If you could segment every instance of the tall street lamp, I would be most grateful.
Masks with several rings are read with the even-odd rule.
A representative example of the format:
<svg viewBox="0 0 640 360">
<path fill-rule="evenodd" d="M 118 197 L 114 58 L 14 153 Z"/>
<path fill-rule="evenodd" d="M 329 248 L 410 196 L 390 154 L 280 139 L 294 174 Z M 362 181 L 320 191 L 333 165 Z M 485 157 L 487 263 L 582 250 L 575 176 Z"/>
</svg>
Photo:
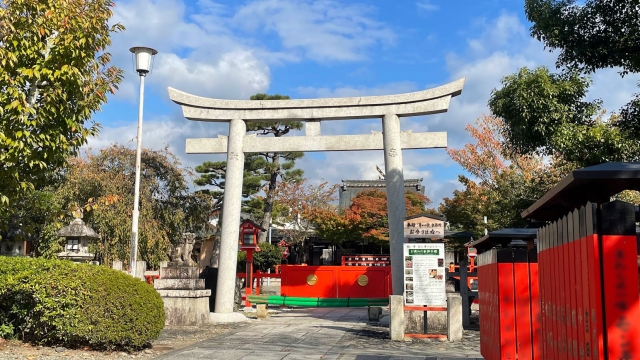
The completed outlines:
<svg viewBox="0 0 640 360">
<path fill-rule="evenodd" d="M 157 50 L 146 47 L 132 47 L 129 51 L 135 55 L 136 71 L 140 77 L 139 92 L 138 126 L 137 133 L 136 166 L 135 180 L 134 207 L 132 217 L 132 233 L 131 246 L 130 263 L 131 275 L 135 277 L 137 272 L 138 225 L 139 213 L 139 190 L 140 186 L 142 127 L 144 94 L 144 79 L 150 70 L 152 57 L 157 54 Z"/>
</svg>

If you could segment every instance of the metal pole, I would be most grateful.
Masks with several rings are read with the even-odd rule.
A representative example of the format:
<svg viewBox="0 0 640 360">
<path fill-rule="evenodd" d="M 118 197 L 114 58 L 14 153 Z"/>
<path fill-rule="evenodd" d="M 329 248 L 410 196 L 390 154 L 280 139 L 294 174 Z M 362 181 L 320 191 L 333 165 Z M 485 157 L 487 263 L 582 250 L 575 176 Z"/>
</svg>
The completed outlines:
<svg viewBox="0 0 640 360">
<path fill-rule="evenodd" d="M 135 277 L 137 273 L 137 258 L 138 236 L 139 201 L 140 176 L 141 170 L 141 154 L 142 132 L 143 111 L 144 93 L 144 81 L 146 73 L 139 73 L 140 78 L 139 93 L 138 125 L 137 134 L 136 164 L 135 179 L 134 202 L 134 208 L 132 214 L 132 233 L 131 246 L 130 263 L 131 275 Z"/>
</svg>

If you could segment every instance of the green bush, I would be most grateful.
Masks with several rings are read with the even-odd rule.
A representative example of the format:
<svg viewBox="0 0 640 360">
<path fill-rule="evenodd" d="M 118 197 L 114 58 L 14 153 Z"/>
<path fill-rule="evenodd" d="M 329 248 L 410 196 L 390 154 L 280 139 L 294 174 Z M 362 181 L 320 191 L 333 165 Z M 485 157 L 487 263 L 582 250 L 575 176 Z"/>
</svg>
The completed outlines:
<svg viewBox="0 0 640 360">
<path fill-rule="evenodd" d="M 276 265 L 280 265 L 282 258 L 282 248 L 276 245 L 274 245 L 264 242 L 266 243 L 260 243 L 259 246 L 261 250 L 260 252 L 254 252 L 254 257 L 253 261 L 255 270 L 259 270 L 264 273 L 269 269 L 271 269 Z"/>
<path fill-rule="evenodd" d="M 253 253 L 253 272 L 259 270 L 264 273 L 266 273 L 268 269 L 272 269 L 276 265 L 280 265 L 282 257 L 282 248 L 276 245 L 273 245 L 265 242 L 259 244 L 261 251 Z M 242 273 L 246 273 L 246 259 L 247 255 L 246 251 L 239 251 L 237 259 L 237 272 Z"/>
<path fill-rule="evenodd" d="M 69 261 L 28 258 L 0 257 L 0 337 L 16 337 L 29 342 L 50 345 L 63 345 L 68 347 L 89 346 L 95 349 L 110 349 L 132 350 L 142 348 L 160 335 L 165 319 L 163 302 L 157 291 L 147 284 L 124 273 L 101 266 L 73 263 Z"/>
</svg>

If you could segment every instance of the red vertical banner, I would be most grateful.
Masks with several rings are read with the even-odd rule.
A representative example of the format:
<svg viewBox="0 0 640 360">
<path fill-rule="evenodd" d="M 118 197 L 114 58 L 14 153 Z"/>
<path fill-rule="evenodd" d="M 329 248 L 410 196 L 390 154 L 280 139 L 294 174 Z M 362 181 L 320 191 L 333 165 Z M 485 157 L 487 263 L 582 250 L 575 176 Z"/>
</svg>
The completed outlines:
<svg viewBox="0 0 640 360">
<path fill-rule="evenodd" d="M 500 312 L 498 288 L 499 284 L 498 271 L 498 264 L 494 261 L 491 268 L 493 281 L 492 282 L 492 304 L 493 310 L 496 315 L 496 322 L 494 320 L 492 350 L 493 348 L 493 359 L 500 359 Z"/>
<path fill-rule="evenodd" d="M 597 231 L 597 208 L 595 204 L 587 203 L 586 210 L 586 225 L 587 237 L 586 241 L 588 262 L 590 264 L 589 269 L 588 276 L 590 295 L 589 301 L 590 305 L 591 337 L 592 359 L 605 360 L 603 332 L 603 324 L 601 273 L 601 269 L 599 265 L 601 262 L 599 237 Z"/>
<path fill-rule="evenodd" d="M 494 310 L 496 314 L 496 320 L 494 324 L 494 340 L 493 347 L 495 351 L 494 355 L 494 359 L 500 359 L 502 354 L 501 344 L 501 323 L 502 319 L 501 315 L 500 298 L 499 287 L 500 289 L 499 265 L 497 262 L 497 251 L 493 253 L 494 257 L 494 261 L 492 269 L 494 281 L 493 282 L 493 302 Z"/>
<path fill-rule="evenodd" d="M 562 322 L 562 358 L 568 360 L 573 360 L 573 354 L 571 346 L 571 328 L 569 318 L 569 309 L 571 298 L 569 295 L 569 288 L 571 284 L 569 280 L 569 254 L 567 250 L 567 216 L 562 216 L 562 236 L 560 239 L 560 261 L 562 265 L 562 284 L 560 290 L 560 307 L 560 319 Z"/>
<path fill-rule="evenodd" d="M 576 315 L 577 307 L 577 301 L 575 283 L 576 285 L 576 271 L 574 253 L 574 234 L 573 217 L 571 213 L 569 213 L 566 218 L 567 224 L 567 235 L 565 241 L 568 268 L 569 272 L 567 273 L 568 279 L 568 287 L 567 287 L 569 302 L 567 313 L 567 321 L 571 331 L 571 335 L 569 345 L 571 354 L 573 359 L 579 360 L 584 358 L 579 356 L 578 341 L 578 332 Z"/>
<path fill-rule="evenodd" d="M 556 222 L 554 222 L 549 225 L 549 240 L 547 246 L 547 268 L 549 272 L 546 279 L 546 285 L 548 296 L 547 306 L 549 307 L 549 322 L 546 330 L 549 341 L 549 345 L 548 352 L 544 355 L 549 359 L 556 360 L 556 348 L 555 344 L 556 334 L 556 324 L 555 289 L 555 285 L 559 282 L 553 280 L 552 272 L 551 270 L 556 263 L 554 253 L 555 239 L 557 228 Z"/>
<path fill-rule="evenodd" d="M 500 336 L 501 336 L 500 330 L 502 321 L 502 316 L 498 291 L 500 285 L 498 275 L 498 267 L 496 255 L 496 250 L 491 250 L 478 255 L 479 267 L 478 269 L 480 305 L 481 351 L 482 356 L 487 360 L 501 360 Z"/>
<path fill-rule="evenodd" d="M 546 285 L 548 284 L 546 280 L 546 259 L 547 251 L 548 231 L 547 233 L 548 226 L 545 226 L 538 231 L 538 288 L 540 299 L 541 323 L 540 329 L 541 351 L 539 359 L 544 359 L 548 358 L 547 351 L 548 338 L 546 330 L 548 325 L 547 298 Z"/>
<path fill-rule="evenodd" d="M 489 293 L 487 286 L 490 282 L 487 276 L 487 272 L 486 270 L 488 266 L 486 261 L 487 253 L 478 254 L 478 263 L 479 265 L 477 271 L 479 280 L 483 280 L 478 282 L 478 291 L 480 314 L 480 351 L 484 358 L 489 360 L 487 341 L 489 337 L 489 325 L 491 321 L 488 317 L 490 314 L 489 304 L 487 300 Z"/>
<path fill-rule="evenodd" d="M 497 251 L 498 273 L 498 292 L 500 324 L 500 360 L 516 360 L 516 339 L 515 332 L 516 328 L 515 319 L 515 293 L 514 284 L 513 257 L 511 249 L 502 249 Z"/>
<path fill-rule="evenodd" d="M 593 340 L 592 333 L 596 330 L 593 326 L 590 314 L 591 304 L 591 293 L 595 291 L 594 286 L 590 281 L 589 273 L 593 263 L 589 263 L 588 248 L 587 225 L 586 216 L 586 209 L 583 205 L 579 210 L 579 226 L 580 238 L 579 242 L 580 254 L 580 285 L 583 305 L 582 310 L 582 317 L 584 325 L 584 335 L 585 359 L 597 359 L 596 355 L 593 352 L 593 348 L 592 344 Z"/>
<path fill-rule="evenodd" d="M 513 249 L 513 268 L 515 288 L 515 320 L 516 352 L 519 360 L 529 360 L 533 359 L 532 336 L 531 301 L 529 265 L 528 262 L 527 250 L 523 249 Z"/>
<path fill-rule="evenodd" d="M 530 293 L 531 326 L 532 352 L 532 359 L 537 360 L 543 359 L 542 354 L 542 344 L 541 333 L 542 321 L 541 304 L 539 288 L 538 257 L 535 250 L 530 250 L 528 256 L 529 277 Z"/>
<path fill-rule="evenodd" d="M 562 353 L 561 349 L 562 341 L 560 321 L 560 289 L 562 282 L 562 269 L 560 260 L 559 241 L 562 237 L 562 225 L 561 221 L 556 221 L 553 237 L 553 246 L 551 250 L 553 253 L 553 263 L 560 272 L 553 283 L 553 359 L 558 360 L 562 359 L 561 355 Z"/>
<path fill-rule="evenodd" d="M 637 247 L 635 229 L 635 210 L 632 204 L 619 201 L 614 201 L 601 206 L 601 239 L 602 249 L 601 258 L 603 282 L 603 299 L 605 326 L 604 331 L 605 346 L 608 359 L 620 359 L 633 360 L 640 359 L 640 321 L 638 280 Z"/>
<path fill-rule="evenodd" d="M 580 241 L 581 237 L 580 227 L 579 210 L 576 209 L 569 215 L 572 219 L 572 223 L 573 227 L 571 256 L 573 261 L 573 292 L 575 300 L 575 316 L 577 336 L 578 359 L 587 359 L 586 355 L 584 326 L 583 315 L 583 302 L 582 287 L 581 258 Z"/>
</svg>

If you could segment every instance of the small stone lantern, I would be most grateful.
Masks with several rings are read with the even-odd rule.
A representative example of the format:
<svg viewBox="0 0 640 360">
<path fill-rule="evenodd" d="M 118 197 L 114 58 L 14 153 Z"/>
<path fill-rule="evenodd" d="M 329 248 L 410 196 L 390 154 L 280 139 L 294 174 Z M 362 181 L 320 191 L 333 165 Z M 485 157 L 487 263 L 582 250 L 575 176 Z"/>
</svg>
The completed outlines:
<svg viewBox="0 0 640 360">
<path fill-rule="evenodd" d="M 93 229 L 89 227 L 79 218 L 75 218 L 69 225 L 59 230 L 56 235 L 66 238 L 65 251 L 58 253 L 58 257 L 62 259 L 67 259 L 76 262 L 88 262 L 94 259 L 94 254 L 89 253 L 88 248 L 89 242 L 100 237 Z"/>
</svg>

